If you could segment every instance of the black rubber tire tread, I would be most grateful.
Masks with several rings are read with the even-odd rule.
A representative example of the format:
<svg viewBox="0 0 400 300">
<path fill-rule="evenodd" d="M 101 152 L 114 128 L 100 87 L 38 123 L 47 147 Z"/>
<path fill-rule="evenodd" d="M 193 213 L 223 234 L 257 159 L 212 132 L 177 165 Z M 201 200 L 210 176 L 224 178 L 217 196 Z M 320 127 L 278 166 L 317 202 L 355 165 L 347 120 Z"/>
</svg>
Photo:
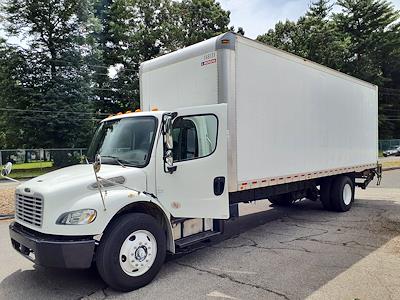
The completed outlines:
<svg viewBox="0 0 400 300">
<path fill-rule="evenodd" d="M 116 290 L 125 292 L 134 290 L 144 286 L 153 280 L 161 268 L 164 262 L 166 254 L 166 235 L 163 229 L 157 220 L 153 217 L 149 215 L 141 213 L 131 213 L 122 216 L 115 220 L 106 231 L 103 236 L 96 253 L 96 262 L 98 271 L 103 280 L 112 288 Z M 157 254 L 154 262 L 149 271 L 138 277 L 131 277 L 124 272 L 120 266 L 119 261 L 119 256 L 120 248 L 127 236 L 137 230 L 147 230 L 152 233 L 156 240 L 157 244 Z"/>
<path fill-rule="evenodd" d="M 344 212 L 348 211 L 352 207 L 354 200 L 354 189 L 355 189 L 353 180 L 349 177 L 344 175 L 340 176 L 338 176 L 333 180 L 331 190 L 331 204 L 334 211 L 340 212 Z M 352 191 L 352 197 L 351 201 L 349 205 L 346 205 L 343 200 L 343 189 L 345 185 L 347 183 L 351 185 Z"/>
<path fill-rule="evenodd" d="M 294 200 L 291 194 L 289 193 L 285 194 L 283 194 L 269 197 L 268 200 L 273 204 L 277 206 L 287 206 L 291 205 L 294 201 Z"/>
<path fill-rule="evenodd" d="M 320 200 L 324 209 L 330 211 L 334 210 L 333 209 L 331 201 L 331 192 L 332 182 L 332 178 L 324 178 L 320 185 Z"/>
</svg>

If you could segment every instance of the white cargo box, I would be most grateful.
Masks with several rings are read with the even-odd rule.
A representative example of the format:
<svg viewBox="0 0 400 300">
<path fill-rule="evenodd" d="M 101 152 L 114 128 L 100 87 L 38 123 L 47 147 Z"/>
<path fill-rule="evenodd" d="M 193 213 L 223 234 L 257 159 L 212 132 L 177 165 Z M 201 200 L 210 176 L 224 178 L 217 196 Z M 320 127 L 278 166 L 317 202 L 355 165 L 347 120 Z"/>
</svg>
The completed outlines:
<svg viewBox="0 0 400 300">
<path fill-rule="evenodd" d="M 173 110 L 179 108 L 221 103 L 228 103 L 228 150 L 229 192 L 258 187 L 273 185 L 355 171 L 361 171 L 375 167 L 377 162 L 378 128 L 378 90 L 376 86 L 299 57 L 287 53 L 232 33 L 228 33 L 146 62 L 141 65 L 140 83 L 141 89 L 141 109 L 147 111 L 155 107 L 161 110 Z"/>
</svg>

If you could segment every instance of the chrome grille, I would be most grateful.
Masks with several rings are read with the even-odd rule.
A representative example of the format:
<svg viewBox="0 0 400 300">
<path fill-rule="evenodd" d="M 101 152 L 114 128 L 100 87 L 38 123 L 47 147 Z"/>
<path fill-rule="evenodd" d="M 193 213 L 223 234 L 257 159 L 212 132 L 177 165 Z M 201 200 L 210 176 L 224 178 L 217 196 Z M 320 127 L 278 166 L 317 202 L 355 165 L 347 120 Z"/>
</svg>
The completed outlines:
<svg viewBox="0 0 400 300">
<path fill-rule="evenodd" d="M 28 223 L 33 225 L 41 227 L 42 223 L 43 203 L 43 198 L 36 196 L 29 196 L 16 193 L 16 218 L 20 220 Z"/>
</svg>

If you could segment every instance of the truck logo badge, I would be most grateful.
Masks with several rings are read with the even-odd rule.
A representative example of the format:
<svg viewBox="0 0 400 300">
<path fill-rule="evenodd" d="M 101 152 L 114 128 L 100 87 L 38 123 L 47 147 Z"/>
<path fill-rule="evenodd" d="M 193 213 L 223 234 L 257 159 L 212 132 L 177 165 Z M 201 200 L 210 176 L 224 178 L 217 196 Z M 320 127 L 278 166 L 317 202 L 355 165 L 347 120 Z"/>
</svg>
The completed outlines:
<svg viewBox="0 0 400 300">
<path fill-rule="evenodd" d="M 214 58 L 215 59 L 211 59 L 201 62 L 201 66 L 205 66 L 211 64 L 216 63 L 216 59 Z"/>
</svg>

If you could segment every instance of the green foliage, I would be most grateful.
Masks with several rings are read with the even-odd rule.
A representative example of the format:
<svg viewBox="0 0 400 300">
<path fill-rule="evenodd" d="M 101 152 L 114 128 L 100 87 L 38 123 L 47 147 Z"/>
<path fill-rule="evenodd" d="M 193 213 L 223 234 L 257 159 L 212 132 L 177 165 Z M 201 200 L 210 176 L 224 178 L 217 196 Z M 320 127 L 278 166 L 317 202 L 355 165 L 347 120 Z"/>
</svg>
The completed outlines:
<svg viewBox="0 0 400 300">
<path fill-rule="evenodd" d="M 53 151 L 51 154 L 51 159 L 53 160 L 55 168 L 61 168 L 77 164 L 79 164 L 81 160 L 81 156 L 77 153 L 64 151 Z"/>
<path fill-rule="evenodd" d="M 223 10 L 215 0 L 185 0 L 181 2 L 165 0 L 5 0 L 2 10 L 6 28 L 9 34 L 26 37 L 27 49 L 18 48 L 7 44 L 4 40 L 0 40 L 0 106 L 22 111 L 0 111 L 0 147 L 83 147 L 87 145 L 95 122 L 95 112 L 111 113 L 138 108 L 140 99 L 138 70 L 141 62 L 185 46 L 204 40 L 228 30 L 229 12 Z M 22 110 L 51 111 L 54 113 L 30 113 Z M 113 78 L 109 76 L 110 67 L 117 73 Z M 67 110 L 71 115 L 65 114 Z"/>
<path fill-rule="evenodd" d="M 228 31 L 228 26 L 230 19 L 230 12 L 222 9 L 219 3 L 214 0 L 184 0 L 180 2 L 172 2 L 172 17 L 174 22 L 175 36 L 175 42 L 172 49 L 168 50 L 173 50 L 199 42 Z"/>
<path fill-rule="evenodd" d="M 340 33 L 337 30 L 335 23 L 330 20 L 329 17 L 332 7 L 327 0 L 319 0 L 312 3 L 309 9 L 304 16 L 300 17 L 297 22 L 288 21 L 284 22 L 279 22 L 275 25 L 275 29 L 271 29 L 265 35 L 260 35 L 257 39 L 260 41 L 311 60 L 315 61 L 335 69 L 340 69 L 344 63 L 344 58 L 347 52 L 348 41 L 345 39 L 341 39 Z"/>
<path fill-rule="evenodd" d="M 205 40 L 228 30 L 229 12 L 223 10 L 215 0 L 185 0 L 181 2 L 166 0 L 115 0 L 101 7 L 97 14 L 103 23 L 103 33 L 99 42 L 102 46 L 103 64 L 117 66 L 117 73 L 115 77 L 107 81 L 100 77 L 96 82 L 103 91 L 95 94 L 106 101 L 98 103 L 98 107 L 103 111 L 111 111 L 115 112 L 129 110 L 134 110 L 140 106 L 139 101 L 140 96 L 139 89 L 139 67 L 142 62 L 186 46 Z"/>
<path fill-rule="evenodd" d="M 391 77 L 386 77 L 383 69 L 389 58 L 393 59 L 393 52 L 398 50 L 400 46 L 400 29 L 398 21 L 399 16 L 397 11 L 394 10 L 393 6 L 386 1 L 366 0 L 339 0 L 338 3 L 342 8 L 342 12 L 333 15 L 333 20 L 344 39 L 349 40 L 348 49 L 348 55 L 346 58 L 346 63 L 343 67 L 343 71 L 351 74 L 355 76 L 380 85 L 384 84 Z"/>
<path fill-rule="evenodd" d="M 89 117 L 82 117 L 77 114 L 69 115 L 57 111 L 70 111 L 78 113 L 90 111 L 89 69 L 82 64 L 85 60 L 85 47 L 89 47 L 86 40 L 88 35 L 87 26 L 90 15 L 90 1 L 64 0 L 60 1 L 48 0 L 33 1 L 27 0 L 7 0 L 4 7 L 6 20 L 6 28 L 9 33 L 27 37 L 28 49 L 19 49 L 6 46 L 6 52 L 14 59 L 1 62 L 4 66 L 4 74 L 10 80 L 2 80 L 0 84 L 11 87 L 3 91 L 1 97 L 2 107 L 25 110 L 53 111 L 54 113 L 46 114 L 23 112 L 7 112 L 4 117 L 7 129 L 7 144 L 13 147 L 70 147 L 86 145 L 91 132 L 92 122 Z"/>
<path fill-rule="evenodd" d="M 223 10 L 217 0 L 35 0 L 5 0 L 2 9 L 1 21 L 8 32 L 25 38 L 25 48 L 13 46 L 0 37 L 0 108 L 20 109 L 20 111 L 0 111 L 0 148 L 31 147 L 86 147 L 99 116 L 95 113 L 114 113 L 127 110 L 133 110 L 139 107 L 139 66 L 144 61 L 209 38 L 235 28 L 228 27 L 231 12 Z M 278 22 L 275 27 L 257 38 L 263 42 L 376 84 L 380 85 L 380 137 L 391 138 L 400 136 L 399 111 L 400 107 L 400 25 L 398 13 L 389 2 L 381 0 L 338 0 L 339 13 L 332 13 L 333 2 L 326 0 L 314 0 L 305 14 L 296 21 Z M 54 113 L 27 112 L 23 110 L 50 111 Z M 244 28 L 238 27 L 237 32 L 244 35 Z M 109 76 L 109 70 L 114 71 L 115 76 Z"/>
</svg>

